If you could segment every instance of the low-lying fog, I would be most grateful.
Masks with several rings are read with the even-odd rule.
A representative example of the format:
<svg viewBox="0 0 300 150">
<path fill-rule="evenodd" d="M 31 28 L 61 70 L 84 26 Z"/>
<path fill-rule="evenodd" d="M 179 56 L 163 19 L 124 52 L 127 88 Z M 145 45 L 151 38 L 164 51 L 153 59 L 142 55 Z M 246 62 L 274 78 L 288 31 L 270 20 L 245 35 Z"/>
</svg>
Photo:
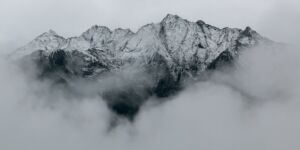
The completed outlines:
<svg viewBox="0 0 300 150">
<path fill-rule="evenodd" d="M 235 70 L 214 73 L 211 79 L 191 85 L 171 100 L 161 105 L 155 106 L 148 104 L 143 107 L 134 124 L 125 121 L 114 130 L 107 132 L 107 123 L 111 115 L 104 102 L 98 98 L 85 99 L 81 101 L 68 101 L 62 95 L 40 94 L 50 89 L 49 85 L 27 78 L 19 68 L 2 57 L 0 64 L 0 89 L 1 93 L 0 108 L 0 149 L 7 150 L 64 150 L 101 149 L 164 150 L 168 149 L 179 150 L 185 149 L 190 150 L 208 149 L 213 150 L 267 150 L 298 149 L 300 145 L 299 141 L 300 135 L 300 91 L 300 61 L 298 57 L 300 52 L 297 48 L 273 49 L 261 47 L 245 51 L 239 59 Z M 56 101 L 54 106 L 48 105 L 45 101 L 50 101 L 53 95 Z"/>
</svg>

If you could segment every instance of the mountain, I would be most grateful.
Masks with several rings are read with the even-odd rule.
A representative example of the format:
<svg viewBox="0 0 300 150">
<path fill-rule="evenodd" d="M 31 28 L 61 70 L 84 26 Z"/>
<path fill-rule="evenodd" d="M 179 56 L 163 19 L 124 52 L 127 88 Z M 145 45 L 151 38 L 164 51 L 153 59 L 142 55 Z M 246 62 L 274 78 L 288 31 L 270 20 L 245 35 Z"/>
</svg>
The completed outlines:
<svg viewBox="0 0 300 150">
<path fill-rule="evenodd" d="M 136 32 L 126 29 L 119 28 L 111 31 L 108 27 L 95 25 L 77 37 L 64 38 L 52 30 L 42 34 L 26 45 L 18 49 L 13 55 L 15 58 L 28 61 L 32 61 L 37 68 L 37 76 L 40 78 L 47 78 L 59 83 L 69 85 L 78 80 L 82 80 L 89 84 L 96 84 L 105 85 L 104 88 L 100 88 L 92 89 L 106 101 L 108 106 L 115 114 L 126 117 L 133 120 L 142 105 L 151 97 L 163 98 L 175 94 L 182 89 L 185 81 L 190 80 L 194 80 L 200 77 L 209 70 L 214 70 L 220 68 L 225 65 L 230 65 L 238 56 L 241 51 L 254 46 L 262 44 L 270 44 L 272 41 L 262 36 L 249 27 L 243 30 L 235 28 L 218 28 L 208 24 L 201 20 L 193 22 L 183 19 L 176 15 L 168 14 L 161 22 L 148 24 L 142 27 Z"/>
</svg>

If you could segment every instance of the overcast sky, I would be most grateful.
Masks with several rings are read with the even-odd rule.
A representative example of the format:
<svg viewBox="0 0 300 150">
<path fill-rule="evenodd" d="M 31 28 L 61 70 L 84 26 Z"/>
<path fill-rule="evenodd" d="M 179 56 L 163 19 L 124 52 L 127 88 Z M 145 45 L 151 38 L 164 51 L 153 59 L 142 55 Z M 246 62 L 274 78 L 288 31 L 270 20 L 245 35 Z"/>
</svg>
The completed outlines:
<svg viewBox="0 0 300 150">
<path fill-rule="evenodd" d="M 235 71 L 213 73 L 211 79 L 190 86 L 166 103 L 157 107 L 144 106 L 134 124 L 123 124 L 116 131 L 109 134 L 101 131 L 107 131 L 107 124 L 110 114 L 103 102 L 98 99 L 85 99 L 77 103 L 73 103 L 60 94 L 53 94 L 53 85 L 46 82 L 40 82 L 30 79 L 14 65 L 0 57 L 0 150 L 70 150 L 97 149 L 112 150 L 119 149 L 142 150 L 153 149 L 157 150 L 176 149 L 243 150 L 299 150 L 300 127 L 300 69 L 299 48 L 294 50 L 275 50 L 256 48 L 242 54 L 238 60 Z M 161 21 L 167 13 L 177 14 L 183 18 L 193 21 L 200 19 L 218 27 L 232 27 L 243 28 L 249 26 L 273 40 L 297 44 L 299 40 L 300 14 L 300 0 L 133 0 L 0 0 L 0 54 L 5 51 L 14 49 L 27 43 L 38 35 L 51 29 L 55 30 L 59 34 L 66 37 L 79 35 L 93 25 L 97 24 L 107 26 L 112 29 L 119 27 L 130 28 L 135 31 L 141 26 L 148 23 Z M 57 104 L 48 108 L 49 100 Z"/>
<path fill-rule="evenodd" d="M 153 22 L 158 22 L 168 13 L 177 14 L 182 17 L 191 21 L 203 20 L 207 23 L 220 27 L 230 26 L 231 27 L 244 28 L 249 25 L 263 35 L 275 40 L 285 42 L 296 43 L 299 31 L 294 31 L 290 30 L 300 26 L 299 19 L 300 13 L 299 9 L 300 4 L 299 0 L 0 0 L 0 48 L 8 48 L 12 49 L 24 45 L 38 35 L 51 29 L 55 30 L 59 34 L 66 37 L 79 35 L 91 26 L 95 24 L 104 25 L 112 29 L 119 27 L 125 28 L 129 28 L 135 31 L 142 25 Z"/>
</svg>

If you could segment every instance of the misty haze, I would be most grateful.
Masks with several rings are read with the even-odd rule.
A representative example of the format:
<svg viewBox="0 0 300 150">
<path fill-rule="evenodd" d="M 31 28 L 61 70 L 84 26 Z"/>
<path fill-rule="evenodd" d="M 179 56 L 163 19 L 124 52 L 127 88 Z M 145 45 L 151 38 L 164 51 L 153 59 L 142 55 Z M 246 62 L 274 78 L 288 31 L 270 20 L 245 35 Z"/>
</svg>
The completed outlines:
<svg viewBox="0 0 300 150">
<path fill-rule="evenodd" d="M 0 150 L 87 150 L 99 149 L 116 150 L 120 149 L 131 150 L 221 150 L 295 150 L 300 148 L 300 122 L 298 118 L 300 114 L 300 72 L 299 29 L 300 3 L 295 0 L 268 0 L 263 2 L 258 0 L 180 0 L 176 1 L 166 0 L 130 0 L 126 1 L 116 0 L 92 0 L 88 1 L 78 0 L 0 0 L 0 96 Z"/>
</svg>

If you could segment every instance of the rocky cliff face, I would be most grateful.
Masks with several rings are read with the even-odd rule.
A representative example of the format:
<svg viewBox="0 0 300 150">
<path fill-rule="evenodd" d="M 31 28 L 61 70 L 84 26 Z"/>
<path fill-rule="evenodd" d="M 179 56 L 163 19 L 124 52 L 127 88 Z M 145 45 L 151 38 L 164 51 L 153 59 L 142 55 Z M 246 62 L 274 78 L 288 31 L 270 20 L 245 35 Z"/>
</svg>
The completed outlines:
<svg viewBox="0 0 300 150">
<path fill-rule="evenodd" d="M 51 30 L 37 37 L 31 42 L 23 47 L 19 48 L 13 55 L 17 58 L 24 58 L 33 60 L 38 68 L 38 76 L 41 78 L 50 78 L 58 81 L 62 81 L 66 84 L 73 81 L 74 78 L 92 80 L 96 82 L 108 76 L 108 74 L 120 74 L 126 70 L 134 70 L 139 73 L 126 74 L 126 84 L 116 85 L 110 86 L 98 92 L 107 102 L 109 108 L 118 115 L 133 119 L 138 112 L 141 105 L 151 96 L 162 97 L 167 97 L 174 94 L 182 88 L 182 82 L 191 79 L 196 79 L 209 69 L 213 70 L 230 63 L 236 58 L 243 49 L 249 48 L 259 44 L 267 44 L 272 42 L 263 37 L 249 27 L 244 30 L 232 28 L 226 28 L 220 29 L 210 25 L 200 20 L 196 22 L 191 22 L 174 15 L 169 14 L 159 23 L 154 23 L 143 26 L 135 33 L 127 29 L 120 29 L 110 30 L 109 28 L 95 25 L 78 37 L 65 38 L 57 34 Z M 129 76 L 134 76 L 136 79 L 128 80 Z"/>
</svg>

